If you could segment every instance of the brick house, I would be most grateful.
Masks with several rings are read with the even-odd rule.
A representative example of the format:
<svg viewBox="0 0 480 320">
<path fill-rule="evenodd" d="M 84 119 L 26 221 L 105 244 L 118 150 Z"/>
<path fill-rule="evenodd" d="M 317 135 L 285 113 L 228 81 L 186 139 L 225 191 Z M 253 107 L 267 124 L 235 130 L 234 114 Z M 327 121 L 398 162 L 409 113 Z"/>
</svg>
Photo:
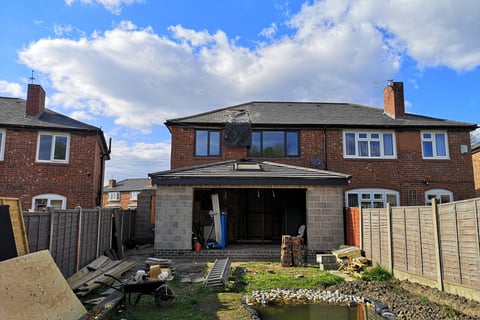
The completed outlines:
<svg viewBox="0 0 480 320">
<path fill-rule="evenodd" d="M 300 222 L 306 224 L 308 249 L 317 251 L 334 248 L 343 242 L 343 207 L 385 207 L 388 201 L 391 205 L 427 205 L 434 196 L 442 202 L 472 198 L 475 194 L 469 132 L 477 128 L 475 124 L 447 120 L 405 113 L 403 82 L 391 82 L 384 90 L 384 109 L 346 103 L 281 102 L 251 102 L 182 118 L 167 120 L 166 124 L 172 135 L 171 170 L 149 174 L 157 187 L 156 249 L 170 248 L 187 249 L 189 242 L 185 233 L 210 210 L 209 195 L 217 192 L 220 196 L 220 206 L 229 211 L 228 239 L 232 243 L 266 240 L 278 243 L 278 234 L 291 234 Z M 287 176 L 279 169 L 272 169 L 265 177 L 250 170 L 250 179 L 242 183 L 234 169 L 242 164 L 241 160 L 256 163 L 263 169 L 265 161 L 299 170 L 293 177 Z M 328 173 L 336 177 L 336 184 L 321 179 Z M 320 180 L 309 180 L 305 174 L 313 170 Z M 177 209 L 175 201 L 182 204 Z"/>
<path fill-rule="evenodd" d="M 40 85 L 28 84 L 27 99 L 0 97 L 0 174 L 2 178 L 0 182 L 0 196 L 20 198 L 23 210 L 41 210 L 48 206 L 52 206 L 65 209 L 80 206 L 86 208 L 90 208 L 101 205 L 101 201 L 105 161 L 110 159 L 109 150 L 103 133 L 101 129 L 73 119 L 45 108 L 45 91 Z"/>
<path fill-rule="evenodd" d="M 151 179 L 145 178 L 132 178 L 119 181 L 110 178 L 109 184 L 104 187 L 102 201 L 102 207 L 114 207 L 121 208 L 125 210 L 132 209 L 136 209 L 138 204 L 138 196 L 142 191 L 151 190 L 156 190 L 152 183 Z"/>
</svg>

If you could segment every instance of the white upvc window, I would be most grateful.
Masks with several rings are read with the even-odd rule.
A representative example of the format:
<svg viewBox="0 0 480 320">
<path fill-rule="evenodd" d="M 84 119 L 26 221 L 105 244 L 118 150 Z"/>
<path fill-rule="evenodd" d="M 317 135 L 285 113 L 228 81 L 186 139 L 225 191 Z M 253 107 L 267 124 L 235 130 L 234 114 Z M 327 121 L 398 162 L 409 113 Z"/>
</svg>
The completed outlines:
<svg viewBox="0 0 480 320">
<path fill-rule="evenodd" d="M 120 201 L 120 192 L 108 192 L 108 201 Z"/>
<path fill-rule="evenodd" d="M 67 197 L 56 194 L 39 194 L 41 195 L 34 196 L 32 199 L 32 208 L 30 208 L 34 211 L 43 211 L 47 209 L 49 207 L 53 207 L 56 209 L 66 209 L 66 203 Z"/>
<path fill-rule="evenodd" d="M 432 189 L 425 192 L 425 204 L 427 205 L 431 205 L 433 197 L 437 199 L 437 203 L 441 204 L 442 203 L 447 203 L 453 201 L 453 194 L 451 191 L 443 189 Z"/>
<path fill-rule="evenodd" d="M 131 192 L 130 193 L 130 200 L 135 201 L 137 201 L 138 197 L 138 194 L 141 192 L 137 191 L 133 191 Z"/>
<path fill-rule="evenodd" d="M 37 150 L 36 161 L 41 162 L 60 162 L 67 163 L 69 160 L 70 136 L 69 134 L 63 133 L 39 132 L 37 146 Z"/>
<path fill-rule="evenodd" d="M 4 129 L 0 129 L 0 161 L 2 161 L 4 160 L 5 150 L 6 130 Z"/>
<path fill-rule="evenodd" d="M 391 206 L 395 206 L 399 205 L 399 192 L 393 190 L 385 189 L 354 189 L 346 192 L 345 200 L 346 202 L 346 207 L 378 208 L 385 208 L 388 202 Z"/>
<path fill-rule="evenodd" d="M 422 155 L 424 159 L 449 159 L 448 137 L 446 132 L 442 131 L 422 131 L 421 134 L 422 151 Z"/>
<path fill-rule="evenodd" d="M 396 146 L 395 133 L 392 131 L 368 131 L 352 130 L 352 131 L 343 131 L 343 150 L 345 158 L 386 158 L 393 159 L 397 157 L 396 152 Z"/>
</svg>

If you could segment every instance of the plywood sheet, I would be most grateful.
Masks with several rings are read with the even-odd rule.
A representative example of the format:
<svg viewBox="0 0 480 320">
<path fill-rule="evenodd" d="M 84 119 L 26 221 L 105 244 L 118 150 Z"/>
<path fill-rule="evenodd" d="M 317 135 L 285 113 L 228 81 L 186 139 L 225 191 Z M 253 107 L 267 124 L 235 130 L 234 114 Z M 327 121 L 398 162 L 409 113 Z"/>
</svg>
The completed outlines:
<svg viewBox="0 0 480 320">
<path fill-rule="evenodd" d="M 21 206 L 19 199 L 17 198 L 0 197 L 0 205 L 7 205 L 9 206 L 11 225 L 13 231 L 17 253 L 18 256 L 23 255 L 29 253 L 28 241 L 27 238 L 26 233 Z"/>
<path fill-rule="evenodd" d="M 78 319 L 86 314 L 87 311 L 73 292 L 61 273 L 48 250 L 44 250 L 37 252 L 28 254 L 0 262 L 0 299 L 2 307 L 0 309 L 0 319 Z"/>
</svg>

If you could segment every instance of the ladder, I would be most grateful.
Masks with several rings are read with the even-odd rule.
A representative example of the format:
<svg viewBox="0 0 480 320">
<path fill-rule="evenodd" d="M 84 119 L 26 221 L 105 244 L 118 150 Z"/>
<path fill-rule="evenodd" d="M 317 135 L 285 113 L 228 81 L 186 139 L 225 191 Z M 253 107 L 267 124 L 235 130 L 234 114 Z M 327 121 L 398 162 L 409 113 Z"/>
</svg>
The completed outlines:
<svg viewBox="0 0 480 320">
<path fill-rule="evenodd" d="M 231 261 L 228 257 L 225 259 L 216 259 L 212 268 L 208 274 L 206 278 L 204 283 L 204 287 L 214 286 L 218 286 L 222 285 L 225 286 L 228 284 L 228 280 L 230 269 Z"/>
</svg>

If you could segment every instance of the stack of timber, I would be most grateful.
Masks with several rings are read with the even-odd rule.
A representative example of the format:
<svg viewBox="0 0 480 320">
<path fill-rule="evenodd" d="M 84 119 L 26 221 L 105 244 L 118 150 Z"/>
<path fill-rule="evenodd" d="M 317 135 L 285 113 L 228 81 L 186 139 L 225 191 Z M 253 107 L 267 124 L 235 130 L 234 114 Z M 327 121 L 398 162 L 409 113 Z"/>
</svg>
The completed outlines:
<svg viewBox="0 0 480 320">
<path fill-rule="evenodd" d="M 339 267 L 338 269 L 345 271 L 349 273 L 355 273 L 360 271 L 366 266 L 368 262 L 367 258 L 363 257 L 359 248 L 352 246 L 342 246 L 337 250 L 332 251 L 332 255 L 336 256 Z"/>
<path fill-rule="evenodd" d="M 303 238 L 299 237 L 287 235 L 282 235 L 281 256 L 281 267 L 301 266 L 305 266 L 305 249 L 303 243 Z"/>
<path fill-rule="evenodd" d="M 106 276 L 105 274 L 111 275 L 118 278 L 124 273 L 130 270 L 135 266 L 135 262 L 118 260 L 111 260 L 109 257 L 101 256 L 89 264 L 67 279 L 68 283 L 77 296 L 82 297 L 98 288 L 103 284 L 111 285 L 114 281 L 111 277 Z"/>
</svg>

